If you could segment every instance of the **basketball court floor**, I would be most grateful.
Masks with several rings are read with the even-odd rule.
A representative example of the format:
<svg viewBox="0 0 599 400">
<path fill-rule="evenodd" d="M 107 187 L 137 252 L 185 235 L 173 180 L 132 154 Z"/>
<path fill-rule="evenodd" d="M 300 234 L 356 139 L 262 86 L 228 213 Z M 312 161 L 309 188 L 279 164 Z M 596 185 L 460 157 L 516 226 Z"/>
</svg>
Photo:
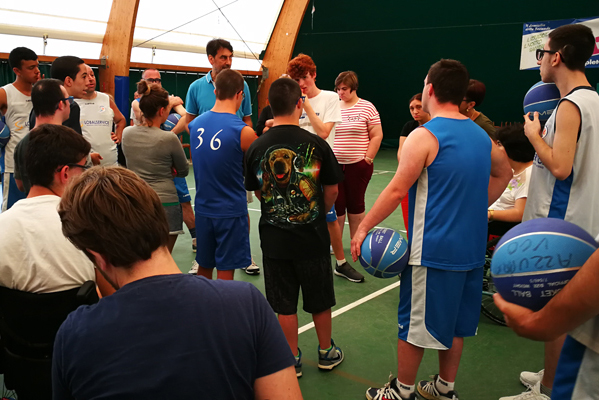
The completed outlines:
<svg viewBox="0 0 599 400">
<path fill-rule="evenodd" d="M 352 283 L 340 277 L 334 277 L 337 304 L 333 309 L 333 338 L 345 353 L 345 361 L 331 372 L 323 372 L 317 369 L 317 339 L 310 315 L 301 310 L 301 298 L 298 310 L 300 331 L 299 345 L 303 353 L 303 377 L 299 380 L 304 399 L 335 400 L 364 399 L 365 390 L 370 386 L 381 386 L 386 382 L 390 372 L 396 375 L 397 363 L 397 310 L 400 282 L 396 279 L 378 279 L 366 274 L 358 263 L 353 263 L 355 268 L 366 275 L 365 283 Z M 456 384 L 461 400 L 495 400 L 502 396 L 515 395 L 525 390 L 517 378 L 522 370 L 538 371 L 542 368 L 543 354 L 543 344 L 517 337 L 509 328 L 497 325 L 481 315 L 477 337 L 465 339 L 465 346 Z M 390 181 L 397 167 L 396 150 L 381 150 L 377 156 L 374 165 L 375 170 L 366 194 L 366 208 L 370 209 L 380 193 Z M 181 271 L 187 272 L 194 257 L 190 235 L 180 235 L 173 252 L 174 257 Z M 261 207 L 255 198 L 249 206 L 251 224 L 250 238 L 253 256 L 258 265 L 262 265 L 258 225 Z M 425 379 L 438 372 L 437 352 L 427 350 L 419 370 L 418 379 Z M 403 219 L 399 208 L 379 226 L 404 230 Z M 264 293 L 263 275 L 250 276 L 239 270 L 234 279 L 252 283 Z M 346 224 L 343 239 L 346 257 L 350 259 L 350 246 L 349 229 Z M 190 189 L 196 186 L 191 172 L 187 179 Z M 182 332 L 182 340 L 194 340 L 191 334 Z M 196 189 L 190 191 L 193 198 Z"/>
</svg>

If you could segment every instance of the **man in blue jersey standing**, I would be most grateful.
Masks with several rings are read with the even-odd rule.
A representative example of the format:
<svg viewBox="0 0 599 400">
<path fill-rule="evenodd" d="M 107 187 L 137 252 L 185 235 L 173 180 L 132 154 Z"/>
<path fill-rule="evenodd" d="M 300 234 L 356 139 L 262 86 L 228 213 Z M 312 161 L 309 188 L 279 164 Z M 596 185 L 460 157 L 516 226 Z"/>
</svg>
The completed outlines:
<svg viewBox="0 0 599 400">
<path fill-rule="evenodd" d="M 479 319 L 487 224 L 487 209 L 502 193 L 513 174 L 504 153 L 495 146 L 484 130 L 458 112 L 459 106 L 465 94 L 469 80 L 468 70 L 456 60 L 441 60 L 431 67 L 424 82 L 422 108 L 432 116 L 432 120 L 412 132 L 404 144 L 397 172 L 360 225 L 352 241 L 352 257 L 357 260 L 362 243 L 369 230 L 381 222 L 396 209 L 409 190 L 410 212 L 410 242 L 411 250 L 409 264 L 403 273 L 398 312 L 398 375 L 382 388 L 369 388 L 366 393 L 367 399 L 416 399 L 416 377 L 425 348 L 439 350 L 440 371 L 432 381 L 420 381 L 417 386 L 419 394 L 427 399 L 458 400 L 454 386 L 463 347 L 463 338 L 475 335 Z"/>
<path fill-rule="evenodd" d="M 257 137 L 252 128 L 235 115 L 245 97 L 243 76 L 237 71 L 226 69 L 217 76 L 215 83 L 216 102 L 211 110 L 194 119 L 189 126 L 191 141 L 191 150 L 196 187 L 195 206 L 198 248 L 196 258 L 199 274 L 211 279 L 215 267 L 218 279 L 233 279 L 235 269 L 246 268 L 251 262 L 251 253 L 249 241 L 249 224 L 247 216 L 247 198 L 244 186 L 243 165 L 244 153 Z"/>
</svg>

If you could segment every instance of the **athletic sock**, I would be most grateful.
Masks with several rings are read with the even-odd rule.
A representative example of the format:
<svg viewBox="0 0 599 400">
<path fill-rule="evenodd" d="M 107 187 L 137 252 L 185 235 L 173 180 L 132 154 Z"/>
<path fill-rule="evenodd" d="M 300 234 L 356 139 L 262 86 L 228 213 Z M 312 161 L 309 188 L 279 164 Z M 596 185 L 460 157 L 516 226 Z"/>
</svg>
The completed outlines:
<svg viewBox="0 0 599 400">
<path fill-rule="evenodd" d="M 446 394 L 450 391 L 454 390 L 454 388 L 455 382 L 450 382 L 443 380 L 439 375 L 435 383 L 436 389 L 442 394 Z"/>
<path fill-rule="evenodd" d="M 409 398 L 411 394 L 415 392 L 415 385 L 407 385 L 397 380 L 396 379 L 397 391 L 399 392 L 400 396 L 405 398 Z"/>
<path fill-rule="evenodd" d="M 337 261 L 337 266 L 340 266 L 347 262 L 345 258 L 341 260 L 337 260 L 336 263 Z"/>
<path fill-rule="evenodd" d="M 297 353 L 298 354 L 293 356 L 296 358 L 296 360 L 300 358 L 300 352 L 298 347 Z"/>
<path fill-rule="evenodd" d="M 190 234 L 192 238 L 196 238 L 196 228 L 193 228 L 189 229 Z"/>
<path fill-rule="evenodd" d="M 541 394 L 543 394 L 551 398 L 552 392 L 552 388 L 549 388 L 544 385 L 541 382 L 540 389 Z"/>
<path fill-rule="evenodd" d="M 329 351 L 333 348 L 332 344 L 330 347 L 326 349 L 322 349 L 321 347 L 320 351 L 322 352 L 326 352 L 325 353 Z"/>
</svg>

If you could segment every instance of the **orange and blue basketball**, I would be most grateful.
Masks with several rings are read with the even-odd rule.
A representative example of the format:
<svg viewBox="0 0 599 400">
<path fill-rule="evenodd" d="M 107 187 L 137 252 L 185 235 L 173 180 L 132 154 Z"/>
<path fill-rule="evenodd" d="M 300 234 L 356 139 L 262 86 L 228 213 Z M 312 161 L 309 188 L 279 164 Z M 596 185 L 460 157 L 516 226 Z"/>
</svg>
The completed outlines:
<svg viewBox="0 0 599 400">
<path fill-rule="evenodd" d="M 390 278 L 398 275 L 404 270 L 408 263 L 409 257 L 409 250 L 407 242 L 399 233 L 391 229 L 380 228 L 372 231 L 367 235 L 361 247 L 361 254 L 359 258 L 361 264 L 368 273 L 378 278 Z"/>
<path fill-rule="evenodd" d="M 171 113 L 167 118 L 163 125 L 164 130 L 170 131 L 176 126 L 179 121 L 181 117 L 178 113 Z"/>
<path fill-rule="evenodd" d="M 541 218 L 530 220 L 518 225 L 507 232 L 497 244 L 491 263 L 491 271 L 496 289 L 505 300 L 525 307 L 535 311 L 539 310 L 565 286 L 599 246 L 590 234 L 575 224 L 560 219 L 550 218 Z"/>
<path fill-rule="evenodd" d="M 535 111 L 539 113 L 539 120 L 542 122 L 547 121 L 557 106 L 561 96 L 559 91 L 555 83 L 550 83 L 538 82 L 529 89 L 524 98 L 523 105 L 525 114 L 530 112 L 532 117 Z"/>
</svg>

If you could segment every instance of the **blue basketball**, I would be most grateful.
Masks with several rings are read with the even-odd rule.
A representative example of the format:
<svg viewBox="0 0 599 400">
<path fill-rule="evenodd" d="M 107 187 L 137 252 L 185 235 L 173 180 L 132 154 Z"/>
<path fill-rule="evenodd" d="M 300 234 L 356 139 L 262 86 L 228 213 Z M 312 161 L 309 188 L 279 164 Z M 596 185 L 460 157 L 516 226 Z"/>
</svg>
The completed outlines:
<svg viewBox="0 0 599 400">
<path fill-rule="evenodd" d="M 590 234 L 575 224 L 560 219 L 550 218 L 542 218 L 530 220 L 518 225 L 507 232 L 497 244 L 491 263 L 491 271 L 496 289 L 505 300 L 528 308 L 535 311 L 539 310 L 569 282 L 578 270 L 599 246 Z"/>
<path fill-rule="evenodd" d="M 178 113 L 171 113 L 167 118 L 163 125 L 164 130 L 169 131 L 170 131 L 176 126 L 179 121 L 181 117 Z"/>
<path fill-rule="evenodd" d="M 390 278 L 398 275 L 404 270 L 408 263 L 409 257 L 409 251 L 407 242 L 399 233 L 391 229 L 375 229 L 367 235 L 361 247 L 361 254 L 359 258 L 361 264 L 368 273 L 378 278 Z"/>
<path fill-rule="evenodd" d="M 524 105 L 524 114 L 531 112 L 531 116 L 535 111 L 539 112 L 539 121 L 547 121 L 557 106 L 561 96 L 559 91 L 554 83 L 550 83 L 538 82 L 529 89 L 524 98 L 523 107 Z"/>
<path fill-rule="evenodd" d="M 10 138 L 11 133 L 8 127 L 9 126 L 6 126 L 4 122 L 0 120 L 0 148 L 3 148 L 8 142 Z"/>
</svg>

